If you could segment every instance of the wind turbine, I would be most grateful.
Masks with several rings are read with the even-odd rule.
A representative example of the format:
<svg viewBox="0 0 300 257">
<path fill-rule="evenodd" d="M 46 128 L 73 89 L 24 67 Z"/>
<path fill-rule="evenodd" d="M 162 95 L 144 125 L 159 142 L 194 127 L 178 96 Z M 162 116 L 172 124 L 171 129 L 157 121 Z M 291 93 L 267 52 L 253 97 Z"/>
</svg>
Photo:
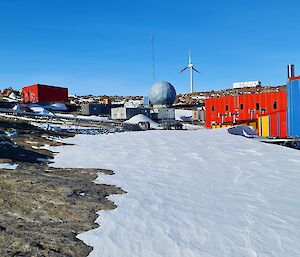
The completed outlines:
<svg viewBox="0 0 300 257">
<path fill-rule="evenodd" d="M 191 93 L 195 92 L 194 91 L 193 75 L 193 71 L 195 71 L 199 73 L 200 73 L 199 71 L 195 69 L 193 64 L 192 62 L 191 55 L 191 51 L 189 51 L 189 62 L 187 66 L 178 73 L 181 73 L 187 69 L 189 68 L 190 72 L 190 85 Z"/>
</svg>

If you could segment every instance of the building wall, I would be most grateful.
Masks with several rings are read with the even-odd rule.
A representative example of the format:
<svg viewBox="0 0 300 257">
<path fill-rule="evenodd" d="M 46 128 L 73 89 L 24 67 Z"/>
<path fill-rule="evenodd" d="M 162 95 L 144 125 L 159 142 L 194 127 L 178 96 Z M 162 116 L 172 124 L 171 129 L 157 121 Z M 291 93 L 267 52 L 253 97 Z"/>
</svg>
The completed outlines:
<svg viewBox="0 0 300 257">
<path fill-rule="evenodd" d="M 254 94 L 248 94 L 233 96 L 228 96 L 212 98 L 205 99 L 206 121 L 206 127 L 210 127 L 215 124 L 234 123 L 241 121 L 253 120 L 258 117 L 262 115 L 282 110 L 286 110 L 287 106 L 287 96 L 286 89 L 278 92 L 273 92 Z"/>
<path fill-rule="evenodd" d="M 191 117 L 191 120 L 198 120 L 196 121 L 200 120 L 201 116 L 200 114 L 200 110 L 196 110 L 182 109 L 175 109 L 175 119 L 180 121 L 182 116 L 187 117 Z"/>
<path fill-rule="evenodd" d="M 287 85 L 288 97 L 288 135 L 292 137 L 299 137 L 300 135 L 300 77 L 296 77 L 290 79 Z"/>
<path fill-rule="evenodd" d="M 119 120 L 125 120 L 126 118 L 126 108 L 122 107 L 117 107 L 119 108 L 112 108 L 111 111 L 111 118 L 115 120 L 121 119 Z"/>
<path fill-rule="evenodd" d="M 82 104 L 81 107 L 81 113 L 84 115 L 109 115 L 110 113 L 110 109 L 111 109 L 109 105 L 101 104 Z"/>
<path fill-rule="evenodd" d="M 287 129 L 287 111 L 286 109 L 275 113 L 270 114 L 270 136 L 274 136 L 284 138 L 288 136 Z"/>
<path fill-rule="evenodd" d="M 111 118 L 115 120 L 125 120 L 129 119 L 134 116 L 138 114 L 143 114 L 149 117 L 150 115 L 150 109 L 148 108 L 130 108 L 122 107 L 118 107 L 116 108 L 112 108 L 111 111 Z"/>
<path fill-rule="evenodd" d="M 52 86 L 37 84 L 36 85 L 26 86 L 28 87 L 23 87 L 22 92 L 22 97 L 23 103 L 29 103 L 48 102 L 67 102 L 68 100 L 68 89 L 66 88 Z"/>
<path fill-rule="evenodd" d="M 157 111 L 157 117 L 159 120 L 170 119 L 175 119 L 175 109 L 173 108 L 159 108 Z"/>
<path fill-rule="evenodd" d="M 283 138 L 287 137 L 287 110 L 280 110 L 282 111 L 275 112 L 265 115 L 258 117 L 258 135 L 264 137 L 278 137 Z"/>
<path fill-rule="evenodd" d="M 269 115 L 265 116 L 262 116 L 258 118 L 258 132 L 259 136 L 266 137 L 270 136 L 270 119 Z"/>
<path fill-rule="evenodd" d="M 23 103 L 34 103 L 38 102 L 39 99 L 38 94 L 38 85 L 31 85 L 33 86 L 23 87 L 22 90 L 22 99 Z"/>
<path fill-rule="evenodd" d="M 126 110 L 126 119 L 129 119 L 138 114 L 142 114 L 148 117 L 150 116 L 150 109 L 148 108 L 125 108 Z"/>
</svg>

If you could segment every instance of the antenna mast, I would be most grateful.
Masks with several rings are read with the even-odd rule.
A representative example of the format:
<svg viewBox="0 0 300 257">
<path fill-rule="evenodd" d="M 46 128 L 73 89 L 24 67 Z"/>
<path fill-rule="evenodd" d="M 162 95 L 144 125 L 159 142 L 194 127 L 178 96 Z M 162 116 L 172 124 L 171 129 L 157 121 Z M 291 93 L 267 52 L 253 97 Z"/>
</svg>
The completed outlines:
<svg viewBox="0 0 300 257">
<path fill-rule="evenodd" d="M 154 43 L 154 35 L 152 35 L 152 71 L 153 75 L 152 73 L 153 79 L 153 83 L 155 83 L 155 58 Z"/>
</svg>

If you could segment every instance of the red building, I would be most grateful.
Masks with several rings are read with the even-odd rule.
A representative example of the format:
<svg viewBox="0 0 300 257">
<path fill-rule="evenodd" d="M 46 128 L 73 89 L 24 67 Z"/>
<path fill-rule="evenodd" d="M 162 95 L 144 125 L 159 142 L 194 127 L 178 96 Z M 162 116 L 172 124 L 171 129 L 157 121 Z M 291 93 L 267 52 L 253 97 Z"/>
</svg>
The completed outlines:
<svg viewBox="0 0 300 257">
<path fill-rule="evenodd" d="M 68 89 L 66 88 L 53 86 L 38 84 L 37 84 L 25 87 L 22 88 L 22 97 L 23 103 L 39 103 L 58 102 L 67 102 L 68 100 Z"/>
<path fill-rule="evenodd" d="M 226 124 L 231 125 L 244 123 L 248 123 L 255 120 L 258 128 L 258 117 L 265 116 L 269 116 L 268 120 L 270 123 L 269 136 L 273 135 L 282 137 L 286 136 L 286 121 L 287 99 L 286 89 L 278 92 L 272 92 L 252 94 L 248 94 L 210 98 L 205 100 L 206 120 L 206 127 L 209 128 L 216 125 L 224 125 Z"/>
</svg>

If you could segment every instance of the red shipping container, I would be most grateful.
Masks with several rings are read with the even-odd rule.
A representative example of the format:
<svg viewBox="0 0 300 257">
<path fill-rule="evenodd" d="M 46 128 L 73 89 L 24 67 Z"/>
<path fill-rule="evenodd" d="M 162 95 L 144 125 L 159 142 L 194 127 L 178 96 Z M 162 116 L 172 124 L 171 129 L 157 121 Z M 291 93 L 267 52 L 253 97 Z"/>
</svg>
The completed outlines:
<svg viewBox="0 0 300 257">
<path fill-rule="evenodd" d="M 67 88 L 52 86 L 39 84 L 35 84 L 35 85 L 28 86 L 22 88 L 22 97 L 23 103 L 38 103 L 57 102 L 67 102 L 68 100 L 68 90 Z"/>
</svg>

